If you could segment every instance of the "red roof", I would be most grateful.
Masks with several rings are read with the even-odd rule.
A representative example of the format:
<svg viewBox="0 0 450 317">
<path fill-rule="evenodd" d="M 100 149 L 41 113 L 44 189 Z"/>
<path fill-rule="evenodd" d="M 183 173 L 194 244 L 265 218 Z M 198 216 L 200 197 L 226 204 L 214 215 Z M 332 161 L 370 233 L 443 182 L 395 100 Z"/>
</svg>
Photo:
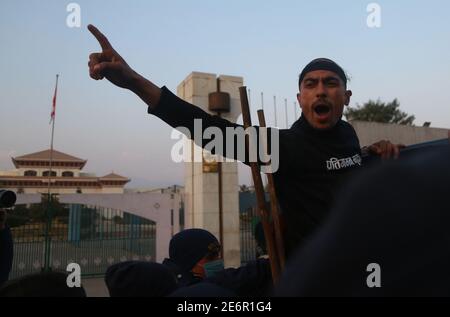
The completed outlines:
<svg viewBox="0 0 450 317">
<path fill-rule="evenodd" d="M 127 181 L 131 180 L 127 178 L 120 175 L 113 173 L 111 173 L 102 177 L 99 177 L 99 180 L 121 180 Z"/>
<path fill-rule="evenodd" d="M 51 153 L 53 162 L 62 162 L 79 163 L 80 167 L 82 167 L 86 164 L 87 160 L 84 160 L 70 155 L 56 150 L 51 151 L 50 149 L 41 151 L 12 158 L 14 164 L 17 168 L 20 164 L 21 166 L 20 162 L 28 161 L 34 161 L 49 162 L 51 159 Z"/>
</svg>

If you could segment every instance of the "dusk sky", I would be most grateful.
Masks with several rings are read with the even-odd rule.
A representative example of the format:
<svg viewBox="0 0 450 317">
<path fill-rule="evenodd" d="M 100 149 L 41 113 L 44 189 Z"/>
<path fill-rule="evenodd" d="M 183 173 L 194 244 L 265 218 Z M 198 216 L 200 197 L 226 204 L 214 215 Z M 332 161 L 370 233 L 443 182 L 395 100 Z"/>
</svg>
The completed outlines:
<svg viewBox="0 0 450 317">
<path fill-rule="evenodd" d="M 108 38 L 115 48 L 135 70 L 160 86 L 165 85 L 175 93 L 178 84 L 192 71 L 242 76 L 247 87 L 251 89 L 252 112 L 260 107 L 260 92 L 264 92 L 267 122 L 273 126 L 273 94 L 278 98 L 278 117 L 284 128 L 284 98 L 288 99 L 290 126 L 294 120 L 294 102 L 297 91 L 298 74 L 309 61 L 317 57 L 328 57 L 339 63 L 351 77 L 349 87 L 353 92 L 350 107 L 374 99 L 389 101 L 398 98 L 402 110 L 416 116 L 416 126 L 430 120 L 432 127 L 450 128 L 450 1 L 375 1 L 381 8 L 381 28 L 372 28 L 367 25 L 367 5 L 373 1 L 252 1 L 177 0 L 161 1 L 75 1 L 81 8 L 81 27 L 69 27 L 66 22 L 68 1 L 52 0 L 0 0 L 0 170 L 14 169 L 10 157 L 49 149 L 51 129 L 49 122 L 56 73 L 60 74 L 55 131 L 55 149 L 88 160 L 85 171 L 103 175 L 113 171 L 134 180 L 127 187 L 158 187 L 184 183 L 183 175 L 184 165 L 171 162 L 170 151 L 176 141 L 169 139 L 172 129 L 157 118 L 147 114 L 147 106 L 131 92 L 118 88 L 106 81 L 94 81 L 88 76 L 88 55 L 101 49 L 86 27 L 90 23 L 96 25 Z M 250 184 L 250 169 L 240 166 L 240 183 Z"/>
</svg>

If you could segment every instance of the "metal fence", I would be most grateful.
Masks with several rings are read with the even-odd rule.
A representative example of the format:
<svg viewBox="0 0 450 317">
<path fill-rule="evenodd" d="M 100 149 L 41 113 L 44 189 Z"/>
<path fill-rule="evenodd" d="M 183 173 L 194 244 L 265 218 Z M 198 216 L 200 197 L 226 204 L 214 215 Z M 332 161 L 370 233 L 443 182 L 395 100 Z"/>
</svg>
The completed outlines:
<svg viewBox="0 0 450 317">
<path fill-rule="evenodd" d="M 11 228 L 14 242 L 14 256 L 13 267 L 9 278 L 15 278 L 27 274 L 44 270 L 65 270 L 69 263 L 79 263 L 83 276 L 98 275 L 104 274 L 108 265 L 129 260 L 139 260 L 154 261 L 156 252 L 156 225 L 153 221 L 133 215 L 124 211 L 77 204 L 60 204 L 56 201 L 49 205 L 45 202 L 39 204 L 19 205 L 10 213 L 8 222 Z"/>
<path fill-rule="evenodd" d="M 258 246 L 255 237 L 255 228 L 256 224 L 259 219 L 256 214 L 255 208 L 249 208 L 245 211 L 240 213 L 240 239 L 241 261 L 243 265 L 248 262 L 256 259 L 258 255 Z"/>
<path fill-rule="evenodd" d="M 65 270 L 69 263 L 79 263 L 83 276 L 103 275 L 108 267 L 115 263 L 132 260 L 156 261 L 156 222 L 120 210 L 77 204 L 61 204 L 54 200 L 49 208 L 47 203 L 44 199 L 41 204 L 18 205 L 9 213 L 8 222 L 14 239 L 14 259 L 10 278 L 16 278 L 31 273 L 47 270 Z M 262 253 L 255 239 L 255 227 L 259 219 L 256 214 L 256 208 L 252 207 L 240 213 L 240 240 L 241 260 L 243 264 L 256 259 Z"/>
</svg>

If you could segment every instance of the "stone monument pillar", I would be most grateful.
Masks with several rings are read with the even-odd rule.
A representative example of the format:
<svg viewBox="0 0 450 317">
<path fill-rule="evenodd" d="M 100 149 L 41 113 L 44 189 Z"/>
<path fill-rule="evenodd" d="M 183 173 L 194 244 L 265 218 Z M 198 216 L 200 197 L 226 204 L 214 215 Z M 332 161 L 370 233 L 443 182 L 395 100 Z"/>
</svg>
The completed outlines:
<svg viewBox="0 0 450 317">
<path fill-rule="evenodd" d="M 202 151 L 204 157 L 209 155 L 197 146 L 192 141 L 188 140 L 186 145 L 190 148 L 191 161 L 185 163 L 185 222 L 188 228 L 203 228 L 214 234 L 220 240 L 222 235 L 223 254 L 226 267 L 236 267 L 240 265 L 240 245 L 238 180 L 237 167 L 237 162 L 221 162 L 222 178 L 222 224 L 220 224 L 219 191 L 219 173 L 220 167 L 219 163 L 194 162 L 193 158 L 195 151 Z M 219 83 L 220 91 L 228 93 L 230 97 L 230 111 L 219 114 L 224 118 L 232 122 L 236 121 L 241 112 L 239 92 L 238 88 L 243 85 L 243 77 L 237 77 L 211 74 L 207 73 L 193 72 L 180 83 L 177 89 L 177 93 L 179 97 L 201 108 L 211 114 L 218 114 L 209 111 L 209 94 L 217 91 Z"/>
</svg>

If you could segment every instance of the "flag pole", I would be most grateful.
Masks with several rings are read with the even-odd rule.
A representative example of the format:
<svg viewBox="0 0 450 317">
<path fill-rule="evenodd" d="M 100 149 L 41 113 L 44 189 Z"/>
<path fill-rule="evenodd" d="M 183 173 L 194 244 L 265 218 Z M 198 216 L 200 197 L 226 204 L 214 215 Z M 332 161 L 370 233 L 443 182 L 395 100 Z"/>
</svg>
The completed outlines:
<svg viewBox="0 0 450 317">
<path fill-rule="evenodd" d="M 45 237 L 45 242 L 46 254 L 44 266 L 44 271 L 51 271 L 50 264 L 50 237 L 51 215 L 51 183 L 53 159 L 53 149 L 54 131 L 55 123 L 56 103 L 57 91 L 59 75 L 58 73 L 56 76 L 56 81 L 54 94 L 52 104 L 51 120 L 52 124 L 52 129 L 50 147 L 50 157 L 48 181 L 48 188 L 47 215 L 47 219 Z"/>
<path fill-rule="evenodd" d="M 50 188 L 52 172 L 53 154 L 53 143 L 54 137 L 55 117 L 57 89 L 58 85 L 59 74 L 57 74 L 56 77 L 56 82 L 54 95 L 53 100 L 51 116 L 52 125 L 52 129 L 50 147 L 50 164 L 49 171 L 48 192 L 48 196 L 50 200 Z"/>
</svg>

